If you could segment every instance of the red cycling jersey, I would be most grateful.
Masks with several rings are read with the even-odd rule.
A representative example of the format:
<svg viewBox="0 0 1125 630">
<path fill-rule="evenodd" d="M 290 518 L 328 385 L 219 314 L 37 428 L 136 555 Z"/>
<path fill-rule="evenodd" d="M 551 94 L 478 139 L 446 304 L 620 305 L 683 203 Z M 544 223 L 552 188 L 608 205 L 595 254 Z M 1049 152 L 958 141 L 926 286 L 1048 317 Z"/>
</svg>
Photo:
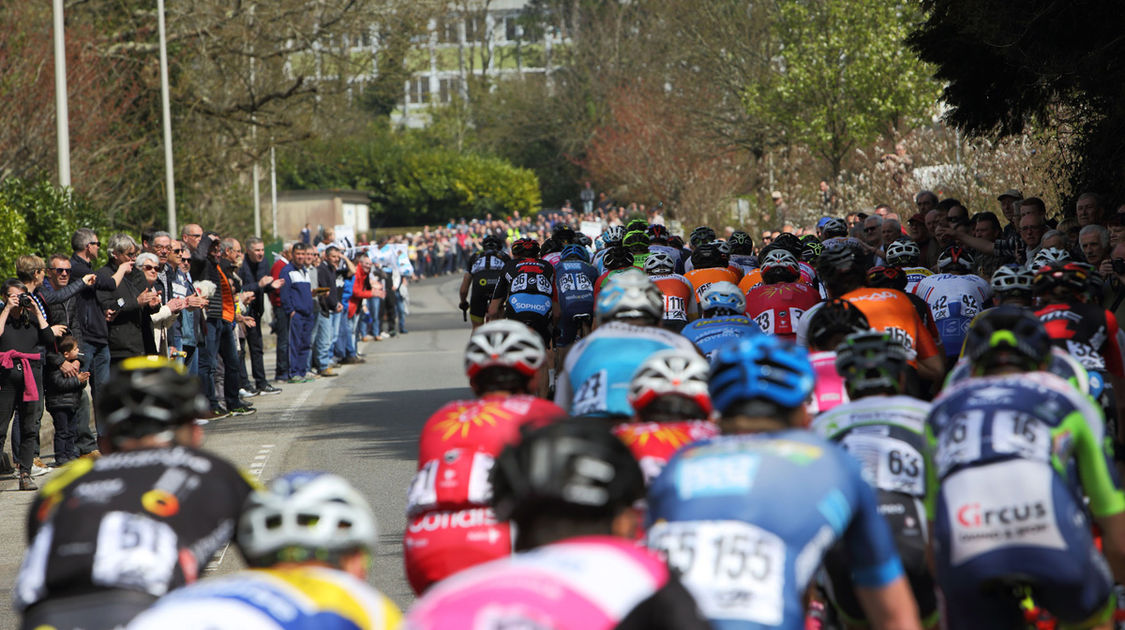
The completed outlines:
<svg viewBox="0 0 1125 630">
<path fill-rule="evenodd" d="M 820 294 L 809 285 L 799 281 L 790 283 L 763 284 L 752 288 L 746 295 L 745 313 L 756 322 L 763 332 L 776 335 L 787 340 L 794 341 L 796 337 L 796 327 L 800 317 L 820 300 Z"/>
<path fill-rule="evenodd" d="M 718 425 L 706 420 L 691 420 L 678 422 L 634 422 L 621 424 L 614 427 L 613 433 L 627 445 L 638 462 L 648 483 L 657 477 L 673 454 L 687 444 L 719 435 Z"/>
<path fill-rule="evenodd" d="M 551 402 L 528 395 L 511 396 L 487 396 L 480 399 L 455 401 L 444 405 L 428 419 L 422 430 L 419 445 L 418 471 L 411 484 L 407 504 L 407 512 L 410 522 L 404 535 L 404 560 L 408 579 L 417 594 L 454 572 L 485 561 L 508 555 L 511 551 L 510 524 L 496 521 L 488 505 L 491 489 L 488 479 L 494 459 L 504 447 L 518 439 L 521 425 L 531 422 L 545 422 L 564 416 L 563 410 Z"/>
</svg>

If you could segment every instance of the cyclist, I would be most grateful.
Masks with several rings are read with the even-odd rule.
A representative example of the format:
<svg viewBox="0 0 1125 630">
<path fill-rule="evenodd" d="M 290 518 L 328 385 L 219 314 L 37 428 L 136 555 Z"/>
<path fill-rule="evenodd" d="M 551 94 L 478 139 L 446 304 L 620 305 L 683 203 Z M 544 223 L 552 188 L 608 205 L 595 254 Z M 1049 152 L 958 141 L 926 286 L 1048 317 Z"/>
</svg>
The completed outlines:
<svg viewBox="0 0 1125 630">
<path fill-rule="evenodd" d="M 714 230 L 708 226 L 698 226 L 689 234 L 688 241 L 692 253 L 701 246 L 712 243 L 716 240 L 717 236 Z M 693 270 L 696 264 L 691 260 L 690 254 L 684 261 L 684 275 Z"/>
<path fill-rule="evenodd" d="M 809 359 L 816 377 L 813 394 L 806 406 L 811 417 L 815 416 L 850 400 L 846 385 L 836 368 L 836 349 L 849 334 L 870 331 L 870 325 L 863 313 L 847 300 L 834 299 L 823 303 L 805 316 L 809 319 L 808 335 Z"/>
<path fill-rule="evenodd" d="M 505 242 L 500 237 L 490 234 L 482 238 L 482 251 L 473 254 L 469 259 L 460 289 L 460 310 L 468 312 L 474 330 L 483 323 L 496 285 L 505 265 L 510 261 L 510 257 L 504 252 Z"/>
<path fill-rule="evenodd" d="M 644 270 L 664 296 L 664 307 L 662 327 L 680 332 L 697 310 L 695 294 L 691 283 L 683 276 L 674 272 L 675 263 L 671 256 L 662 251 L 653 251 L 646 260 Z"/>
<path fill-rule="evenodd" d="M 729 242 L 731 250 L 730 259 L 730 264 L 739 267 L 742 276 L 758 268 L 758 259 L 754 254 L 754 244 L 750 235 L 743 231 L 734 231 L 729 238 Z"/>
<path fill-rule="evenodd" d="M 572 415 L 627 418 L 633 414 L 628 401 L 628 387 L 635 370 L 654 351 L 675 348 L 693 350 L 691 343 L 681 335 L 659 328 L 663 315 L 663 295 L 641 270 L 631 268 L 611 277 L 598 296 L 595 308 L 597 326 L 593 332 L 578 342 L 568 354 L 556 383 L 555 402 Z"/>
<path fill-rule="evenodd" d="M 689 443 L 716 436 L 718 432 L 718 426 L 711 421 L 712 407 L 708 388 L 709 364 L 695 352 L 674 349 L 656 352 L 643 362 L 634 375 L 630 384 L 629 401 L 635 412 L 632 422 L 617 425 L 613 431 L 630 449 L 644 473 L 646 484 L 655 479 L 676 450 Z"/>
<path fill-rule="evenodd" d="M 685 278 L 692 284 L 697 302 L 701 300 L 703 294 L 711 284 L 721 281 L 726 281 L 737 285 L 740 277 L 728 267 L 729 257 L 723 254 L 718 245 L 714 243 L 705 243 L 694 249 L 691 255 L 692 269 L 685 274 Z"/>
<path fill-rule="evenodd" d="M 298 628 L 345 630 L 360 628 L 391 630 L 401 623 L 401 613 L 389 600 L 365 582 L 376 541 L 376 522 L 369 506 L 357 490 L 341 477 L 322 472 L 293 472 L 272 481 L 268 490 L 252 493 L 241 517 L 238 532 L 239 548 L 251 569 L 221 577 L 211 578 L 179 590 L 161 600 L 130 623 L 127 630 L 246 630 L 286 630 Z"/>
<path fill-rule="evenodd" d="M 633 257 L 633 266 L 643 269 L 645 261 L 650 253 L 650 240 L 646 230 L 634 230 L 626 233 L 622 243 L 624 247 L 632 253 Z"/>
<path fill-rule="evenodd" d="M 649 226 L 648 233 L 650 240 L 649 249 L 650 253 L 663 253 L 668 255 L 674 263 L 672 271 L 682 275 L 683 269 L 683 256 L 681 250 L 671 244 L 672 237 L 666 227 L 660 224 L 654 224 Z"/>
<path fill-rule="evenodd" d="M 997 305 L 1010 305 L 1028 308 L 1032 306 L 1034 273 L 1024 267 L 1014 264 L 1007 264 L 997 268 L 993 274 L 990 282 Z"/>
<path fill-rule="evenodd" d="M 637 524 L 633 503 L 645 495 L 642 472 L 627 448 L 603 424 L 586 420 L 565 420 L 524 434 L 518 444 L 503 450 L 492 472 L 495 513 L 518 524 L 517 555 L 467 570 L 435 586 L 411 608 L 404 626 L 405 630 L 461 630 L 471 628 L 550 628 L 558 630 L 701 629 L 709 627 L 688 592 L 657 556 L 632 543 Z"/>
<path fill-rule="evenodd" d="M 917 612 L 887 525 L 879 514 L 874 492 L 863 480 L 858 463 L 837 446 L 800 428 L 806 423 L 804 404 L 812 390 L 814 377 L 805 351 L 777 337 L 761 335 L 723 347 L 713 361 L 709 387 L 724 436 L 692 444 L 678 451 L 649 489 L 647 544 L 666 553 L 670 565 L 677 570 L 716 630 L 774 628 L 797 630 L 805 627 L 804 595 L 826 551 L 839 539 L 847 548 L 859 601 L 874 628 L 919 628 Z"/>
<path fill-rule="evenodd" d="M 761 269 L 763 284 L 749 290 L 745 297 L 745 314 L 755 321 L 762 331 L 791 341 L 795 339 L 795 328 L 801 317 L 813 306 L 821 301 L 819 293 L 808 284 L 800 280 L 799 262 L 793 254 L 785 249 L 777 246 L 763 256 Z"/>
<path fill-rule="evenodd" d="M 758 327 L 754 320 L 745 314 L 746 303 L 745 298 L 736 286 L 726 281 L 721 281 L 711 285 L 704 294 L 702 305 L 703 317 L 692 322 L 680 332 L 695 345 L 699 352 L 710 359 L 717 350 L 724 345 L 738 339 L 759 334 Z"/>
<path fill-rule="evenodd" d="M 493 320 L 500 318 L 502 308 L 504 317 L 524 323 L 541 335 L 545 345 L 549 343 L 554 289 L 554 269 L 552 265 L 540 258 L 540 247 L 538 242 L 531 238 L 520 238 L 513 242 L 511 249 L 512 260 L 506 264 L 498 280 L 489 306 L 488 319 Z"/>
<path fill-rule="evenodd" d="M 623 247 L 618 246 L 609 249 L 603 257 L 602 261 L 605 271 L 599 275 L 595 283 L 594 296 L 596 301 L 600 292 L 607 282 L 609 278 L 625 270 L 633 268 L 633 254 Z"/>
<path fill-rule="evenodd" d="M 210 409 L 196 379 L 177 363 L 158 357 L 132 357 L 121 362 L 97 401 L 98 426 L 106 430 L 99 438 L 103 457 L 97 460 L 82 458 L 69 463 L 44 485 L 29 509 L 27 523 L 29 546 L 13 590 L 15 607 L 23 613 L 23 629 L 106 630 L 120 627 L 167 592 L 196 580 L 214 553 L 231 541 L 242 505 L 253 489 L 252 482 L 228 462 L 198 449 L 202 441 L 202 427 L 195 422 Z"/>
<path fill-rule="evenodd" d="M 561 254 L 563 246 L 559 241 L 552 237 L 547 237 L 540 245 L 539 257 L 554 267 L 561 258 Z"/>
<path fill-rule="evenodd" d="M 1064 249 L 1055 247 L 1050 247 L 1041 249 L 1033 255 L 1027 264 L 1028 269 L 1033 273 L 1037 273 L 1044 265 L 1059 263 L 1064 263 L 1072 260 L 1072 257 L 1068 251 Z"/>
<path fill-rule="evenodd" d="M 905 290 L 908 293 L 914 293 L 914 287 L 923 279 L 934 274 L 931 270 L 925 267 L 919 266 L 919 262 L 921 255 L 921 248 L 913 241 L 902 237 L 886 246 L 886 265 L 901 268 L 907 277 L 907 286 Z"/>
<path fill-rule="evenodd" d="M 907 348 L 910 365 L 921 379 L 932 382 L 939 381 L 943 373 L 943 357 L 934 339 L 917 313 L 912 303 L 905 293 L 894 289 L 863 287 L 867 269 L 873 266 L 871 256 L 859 246 L 845 244 L 826 249 L 818 261 L 818 272 L 830 295 L 847 300 L 863 311 L 872 328 L 885 331 Z M 798 330 L 798 339 L 802 336 Z"/>
<path fill-rule="evenodd" d="M 419 442 L 418 470 L 412 482 L 407 501 L 408 522 L 403 541 L 405 572 L 415 593 L 422 593 L 432 584 L 467 567 L 510 554 L 511 547 L 510 525 L 497 521 L 488 505 L 489 487 L 485 476 L 502 448 L 517 439 L 520 425 L 562 417 L 563 411 L 552 403 L 534 396 L 546 355 L 541 339 L 525 325 L 509 319 L 485 323 L 472 334 L 465 352 L 465 370 L 477 399 L 452 401 L 439 409 L 424 423 Z"/>
<path fill-rule="evenodd" d="M 982 310 L 991 304 L 992 294 L 990 283 L 973 273 L 976 264 L 970 253 L 962 246 L 954 245 L 945 249 L 939 256 L 937 263 L 938 273 L 922 279 L 916 286 L 913 292 L 928 303 L 950 366 L 956 361 L 971 321 Z"/>
<path fill-rule="evenodd" d="M 624 237 L 625 231 L 623 226 L 609 226 L 603 233 L 601 238 L 602 242 L 602 248 L 595 253 L 592 262 L 597 269 L 599 273 L 604 273 L 606 269 L 603 264 L 603 259 L 607 251 L 615 247 L 619 247 Z"/>
<path fill-rule="evenodd" d="M 940 491 L 927 508 L 932 519 L 936 575 L 944 597 L 944 624 L 958 629 L 1017 627 L 1022 617 L 1014 594 L 1017 586 L 1027 587 L 1036 602 L 1070 627 L 1107 627 L 1114 605 L 1112 594 L 1113 579 L 1125 580 L 1125 498 L 1113 482 L 1089 419 L 1102 417 L 1098 409 L 1062 379 L 1045 372 L 1052 342 L 1036 316 L 1018 307 L 1002 306 L 985 312 L 969 332 L 966 346 L 974 377 L 951 386 L 934 402 L 927 423 Z M 1095 550 L 1087 515 L 1077 491 L 1089 498 L 1088 510 L 1101 529 L 1106 560 Z"/>
<path fill-rule="evenodd" d="M 594 287 L 597 280 L 597 271 L 589 262 L 589 253 L 582 245 L 571 244 L 564 247 L 561 260 L 555 267 L 556 280 L 555 285 L 555 300 L 559 313 L 559 320 L 556 324 L 556 332 L 555 347 L 565 348 L 572 344 L 579 334 L 586 334 L 592 321 L 594 301 Z"/>
<path fill-rule="evenodd" d="M 933 626 L 938 618 L 933 579 L 926 562 L 927 538 L 925 502 L 929 491 L 926 481 L 928 468 L 925 423 L 930 404 L 904 395 L 906 359 L 905 349 L 883 332 L 867 331 L 849 335 L 837 350 L 837 370 L 845 382 L 851 402 L 835 406 L 816 417 L 810 429 L 840 445 L 860 462 L 864 479 L 875 488 L 879 512 L 887 520 L 925 626 Z M 829 599 L 845 621 L 854 626 L 864 626 L 865 616 L 855 595 L 843 548 L 834 548 L 825 559 Z"/>
</svg>

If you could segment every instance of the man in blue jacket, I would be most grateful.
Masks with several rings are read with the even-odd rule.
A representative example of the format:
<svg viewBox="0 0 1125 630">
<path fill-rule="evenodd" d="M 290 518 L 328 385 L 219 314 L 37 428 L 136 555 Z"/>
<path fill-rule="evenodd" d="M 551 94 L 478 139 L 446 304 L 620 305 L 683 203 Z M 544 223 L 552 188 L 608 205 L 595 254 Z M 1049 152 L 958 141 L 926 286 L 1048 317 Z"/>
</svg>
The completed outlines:
<svg viewBox="0 0 1125 630">
<path fill-rule="evenodd" d="M 286 281 L 280 288 L 281 307 L 289 316 L 289 383 L 309 382 L 307 375 L 309 367 L 311 342 L 317 313 L 313 297 L 313 291 L 317 285 L 315 269 L 308 264 L 311 257 L 308 244 L 296 243 L 293 247 L 293 261 L 282 269 L 280 277 Z"/>
</svg>

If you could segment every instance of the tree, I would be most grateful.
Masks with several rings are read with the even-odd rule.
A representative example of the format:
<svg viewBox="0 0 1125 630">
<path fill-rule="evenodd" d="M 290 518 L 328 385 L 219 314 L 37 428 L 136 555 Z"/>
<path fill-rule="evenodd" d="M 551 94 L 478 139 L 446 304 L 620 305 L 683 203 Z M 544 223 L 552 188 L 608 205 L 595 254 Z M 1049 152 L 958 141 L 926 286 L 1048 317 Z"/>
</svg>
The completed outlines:
<svg viewBox="0 0 1125 630">
<path fill-rule="evenodd" d="M 917 14 L 911 3 L 880 0 L 803 0 L 777 3 L 772 25 L 777 48 L 769 75 L 747 85 L 744 96 L 746 107 L 753 116 L 768 121 L 787 143 L 804 145 L 821 158 L 834 177 L 843 169 L 846 158 L 854 148 L 871 143 L 881 135 L 889 135 L 901 124 L 912 124 L 922 119 L 933 107 L 938 91 L 928 68 L 903 44 Z"/>
<path fill-rule="evenodd" d="M 1125 15 L 1118 4 L 1090 0 L 1062 3 L 1040 0 L 1011 3 L 1000 0 L 924 0 L 926 19 L 910 36 L 909 43 L 923 59 L 936 65 L 936 76 L 945 82 L 943 101 L 949 106 L 946 119 L 972 136 L 1015 136 L 1032 127 L 1053 133 L 1072 153 L 1059 167 L 1059 174 L 1070 183 L 1069 197 L 1089 189 L 1125 197 L 1125 147 L 1119 141 L 1125 131 L 1125 70 L 1119 61 L 1125 56 Z"/>
</svg>

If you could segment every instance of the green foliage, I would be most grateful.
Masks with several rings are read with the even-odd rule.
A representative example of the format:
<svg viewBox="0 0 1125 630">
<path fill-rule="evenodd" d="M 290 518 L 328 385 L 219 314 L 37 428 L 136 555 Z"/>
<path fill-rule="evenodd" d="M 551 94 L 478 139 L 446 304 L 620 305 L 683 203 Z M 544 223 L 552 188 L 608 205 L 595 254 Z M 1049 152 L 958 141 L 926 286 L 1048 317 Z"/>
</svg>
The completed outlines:
<svg viewBox="0 0 1125 630">
<path fill-rule="evenodd" d="M 771 122 L 787 143 L 804 145 L 824 160 L 834 175 L 839 172 L 848 153 L 894 131 L 899 123 L 917 123 L 933 106 L 939 93 L 930 71 L 903 43 L 918 15 L 911 3 L 876 0 L 808 0 L 779 3 L 773 26 L 779 49 L 770 74 L 746 87 L 744 99 L 750 114 Z"/>
<path fill-rule="evenodd" d="M 0 273 L 7 277 L 13 276 L 16 261 L 20 255 L 32 253 L 44 258 L 56 253 L 70 254 L 70 238 L 78 227 L 88 227 L 98 230 L 105 226 L 102 215 L 86 198 L 71 191 L 57 188 L 44 178 L 37 181 L 8 178 L 0 182 Z"/>
<path fill-rule="evenodd" d="M 427 146 L 406 136 L 373 127 L 366 136 L 343 141 L 309 143 L 299 151 L 281 154 L 278 165 L 279 185 L 284 189 L 311 189 L 344 188 L 371 191 L 375 224 L 388 226 L 439 223 L 458 217 L 509 214 L 515 212 L 526 214 L 538 209 L 540 201 L 538 180 L 531 171 L 514 167 L 502 159 L 470 154 L 463 155 L 446 149 Z"/>
</svg>

